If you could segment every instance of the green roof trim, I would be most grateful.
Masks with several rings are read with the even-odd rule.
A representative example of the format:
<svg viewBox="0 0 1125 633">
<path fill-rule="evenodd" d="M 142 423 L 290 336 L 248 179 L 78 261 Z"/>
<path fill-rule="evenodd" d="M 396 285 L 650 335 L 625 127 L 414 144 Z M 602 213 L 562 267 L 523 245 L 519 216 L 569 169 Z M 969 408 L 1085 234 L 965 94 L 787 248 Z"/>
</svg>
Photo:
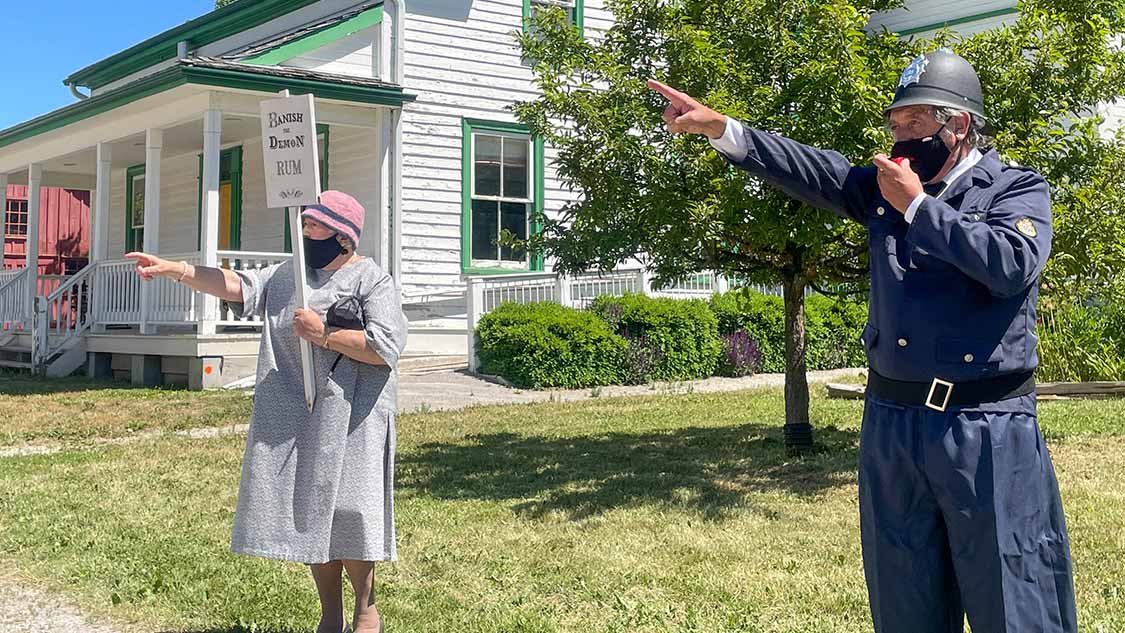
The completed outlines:
<svg viewBox="0 0 1125 633">
<path fill-rule="evenodd" d="M 1020 13 L 1016 7 L 1009 7 L 965 16 L 945 21 L 928 24 L 898 31 L 898 36 L 909 36 L 978 21 L 998 17 Z"/>
<path fill-rule="evenodd" d="M 383 7 L 379 6 L 362 12 L 348 19 L 309 34 L 252 57 L 241 60 L 243 63 L 259 65 L 275 65 L 298 56 L 315 50 L 332 43 L 338 41 L 381 23 L 383 18 Z"/>
<path fill-rule="evenodd" d="M 0 147 L 4 147 L 80 121 L 161 92 L 186 84 L 242 89 L 270 93 L 288 89 L 295 94 L 310 93 L 319 98 L 398 107 L 417 98 L 404 92 L 400 87 L 385 85 L 378 86 L 336 82 L 318 79 L 265 74 L 251 67 L 246 70 L 183 65 L 178 65 L 100 95 L 77 102 L 18 125 L 0 131 Z"/>
<path fill-rule="evenodd" d="M 319 0 L 239 0 L 155 36 L 125 50 L 77 71 L 65 78 L 64 83 L 96 89 L 156 64 L 176 58 L 178 42 L 187 40 L 194 49 L 260 25 L 283 15 L 317 2 Z"/>
</svg>

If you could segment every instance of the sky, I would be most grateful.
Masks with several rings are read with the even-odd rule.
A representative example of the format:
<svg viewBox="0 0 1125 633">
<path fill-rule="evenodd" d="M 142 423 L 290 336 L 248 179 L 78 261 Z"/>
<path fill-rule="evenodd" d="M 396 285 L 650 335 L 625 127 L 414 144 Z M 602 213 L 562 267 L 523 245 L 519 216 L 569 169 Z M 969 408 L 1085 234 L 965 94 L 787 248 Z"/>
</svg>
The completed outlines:
<svg viewBox="0 0 1125 633">
<path fill-rule="evenodd" d="M 0 100 L 0 129 L 4 129 L 76 101 L 62 80 L 74 71 L 110 56 L 163 31 L 206 13 L 214 7 L 214 0 L 40 0 L 32 2 L 3 1 L 4 37 L 0 52 L 0 71 L 8 86 Z"/>
</svg>

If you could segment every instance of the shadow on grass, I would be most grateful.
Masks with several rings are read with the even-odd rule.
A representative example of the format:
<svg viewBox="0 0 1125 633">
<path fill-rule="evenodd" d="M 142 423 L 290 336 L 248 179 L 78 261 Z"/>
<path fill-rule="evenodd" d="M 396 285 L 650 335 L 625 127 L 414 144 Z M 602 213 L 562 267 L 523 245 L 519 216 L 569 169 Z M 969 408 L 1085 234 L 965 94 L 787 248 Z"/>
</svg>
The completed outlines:
<svg viewBox="0 0 1125 633">
<path fill-rule="evenodd" d="M 780 425 L 747 424 L 738 426 L 711 428 L 685 428 L 670 432 L 632 433 L 613 432 L 595 436 L 559 437 L 527 436 L 510 433 L 472 435 L 463 443 L 429 443 L 398 457 L 399 489 L 408 494 L 426 495 L 445 500 L 472 499 L 515 502 L 515 512 L 533 517 L 559 511 L 576 520 L 621 508 L 655 505 L 692 509 L 708 519 L 720 519 L 736 510 L 751 510 L 769 518 L 780 518 L 775 504 L 754 504 L 753 493 L 781 493 L 810 498 L 849 482 L 856 468 L 858 432 L 829 427 L 815 429 L 819 450 L 816 454 L 795 458 L 786 456 Z"/>
<path fill-rule="evenodd" d="M 278 628 L 268 627 L 264 628 L 256 626 L 252 627 L 248 627 L 237 625 L 233 626 L 203 629 L 171 630 L 163 631 L 159 633 L 306 633 L 316 628 Z"/>
</svg>

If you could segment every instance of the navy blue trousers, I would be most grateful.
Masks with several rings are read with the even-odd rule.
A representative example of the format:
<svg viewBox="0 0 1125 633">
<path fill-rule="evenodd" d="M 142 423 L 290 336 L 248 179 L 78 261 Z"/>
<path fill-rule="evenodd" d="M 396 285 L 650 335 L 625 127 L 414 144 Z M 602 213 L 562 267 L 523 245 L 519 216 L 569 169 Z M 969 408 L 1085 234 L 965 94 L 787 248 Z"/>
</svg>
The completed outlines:
<svg viewBox="0 0 1125 633">
<path fill-rule="evenodd" d="M 1069 542 L 1054 469 L 1037 422 L 1035 395 L 942 412 L 890 402 L 868 395 L 865 406 L 859 452 L 859 497 L 863 561 L 876 633 L 961 633 L 966 614 L 974 633 L 1072 633 L 1077 631 Z"/>
</svg>

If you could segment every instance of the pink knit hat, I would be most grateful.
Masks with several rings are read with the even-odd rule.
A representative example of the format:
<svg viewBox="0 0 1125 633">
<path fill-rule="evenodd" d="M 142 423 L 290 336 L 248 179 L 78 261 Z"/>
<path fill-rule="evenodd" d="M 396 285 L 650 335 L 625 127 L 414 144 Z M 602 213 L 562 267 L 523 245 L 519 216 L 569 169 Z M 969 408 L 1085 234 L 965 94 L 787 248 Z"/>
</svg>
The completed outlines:
<svg viewBox="0 0 1125 633">
<path fill-rule="evenodd" d="M 359 237 L 362 231 L 365 213 L 363 206 L 353 197 L 345 193 L 333 189 L 320 193 L 319 204 L 307 205 L 302 213 L 302 218 L 310 218 L 351 239 L 354 244 L 359 245 Z"/>
</svg>

